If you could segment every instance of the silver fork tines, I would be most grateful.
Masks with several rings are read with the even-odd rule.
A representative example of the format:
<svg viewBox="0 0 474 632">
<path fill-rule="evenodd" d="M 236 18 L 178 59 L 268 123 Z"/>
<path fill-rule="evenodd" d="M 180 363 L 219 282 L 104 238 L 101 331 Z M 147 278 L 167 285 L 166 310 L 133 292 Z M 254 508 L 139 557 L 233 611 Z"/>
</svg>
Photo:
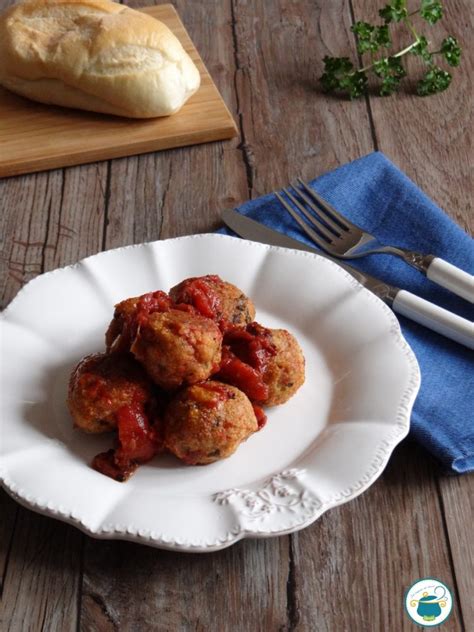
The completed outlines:
<svg viewBox="0 0 474 632">
<path fill-rule="evenodd" d="M 319 206 L 319 212 L 328 220 L 332 218 L 336 221 L 341 228 L 349 232 L 351 229 L 360 230 L 357 226 L 350 222 L 347 218 L 343 217 L 340 213 L 315 191 L 308 186 L 301 178 L 297 178 L 298 182 L 301 186 L 308 194 Z M 301 190 L 299 192 L 302 197 L 305 196 Z M 307 196 L 305 199 L 307 202 Z M 308 204 L 312 204 L 309 201 Z"/>
<path fill-rule="evenodd" d="M 474 302 L 474 276 L 433 255 L 427 255 L 396 246 L 382 244 L 375 236 L 352 223 L 343 216 L 299 177 L 297 182 L 282 190 L 286 197 L 277 192 L 275 194 L 281 204 L 316 245 L 329 254 L 340 259 L 354 259 L 377 253 L 394 255 L 402 259 L 408 264 L 422 272 L 431 280 L 471 302 Z"/>
<path fill-rule="evenodd" d="M 297 184 L 291 184 L 292 191 L 288 188 L 281 189 L 293 206 L 280 194 L 276 193 L 278 199 L 307 235 L 321 248 L 332 255 L 343 258 L 357 258 L 370 253 L 386 251 L 401 255 L 402 250 L 384 246 L 378 242 L 376 238 L 355 225 L 345 218 L 325 200 L 314 191 L 303 181 L 299 178 Z"/>
<path fill-rule="evenodd" d="M 293 204 L 294 208 L 279 193 L 275 193 L 281 203 L 308 236 L 321 248 L 337 257 L 356 256 L 361 256 L 361 254 L 352 254 L 358 246 L 367 245 L 380 245 L 374 238 L 344 218 L 327 202 L 305 184 L 302 180 L 298 179 L 300 185 L 292 183 L 293 194 L 287 187 L 281 190 Z"/>
<path fill-rule="evenodd" d="M 318 232 L 317 233 L 307 224 L 301 218 L 294 210 L 291 206 L 287 204 L 281 196 L 277 193 L 279 199 L 288 211 L 303 229 L 312 239 L 318 243 L 320 239 L 319 233 L 324 238 L 328 244 L 331 244 L 337 235 L 329 231 L 325 226 L 309 213 L 305 207 L 298 201 L 288 189 L 284 188 L 283 191 L 296 208 L 306 217 L 309 222 Z"/>
</svg>

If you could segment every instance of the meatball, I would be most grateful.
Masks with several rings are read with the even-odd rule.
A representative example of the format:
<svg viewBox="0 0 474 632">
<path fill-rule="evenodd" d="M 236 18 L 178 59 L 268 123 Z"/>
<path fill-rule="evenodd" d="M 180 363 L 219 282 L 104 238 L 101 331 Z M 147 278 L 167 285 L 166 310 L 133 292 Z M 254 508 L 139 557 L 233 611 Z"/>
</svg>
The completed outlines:
<svg viewBox="0 0 474 632">
<path fill-rule="evenodd" d="M 251 401 L 263 405 L 271 406 L 284 403 L 299 389 L 305 378 L 305 363 L 303 354 L 295 338 L 285 330 L 268 329 L 253 321 L 245 327 L 229 327 L 224 335 L 222 359 L 219 371 L 215 377 L 224 382 L 234 385 L 245 393 Z"/>
<path fill-rule="evenodd" d="M 128 354 L 113 354 L 97 353 L 83 358 L 73 371 L 69 380 L 68 404 L 75 426 L 89 433 L 99 433 L 112 430 L 117 427 L 117 415 L 119 410 L 126 406 L 132 406 L 145 405 L 152 397 L 152 385 L 146 376 L 141 366 Z"/>
<path fill-rule="evenodd" d="M 132 353 L 142 364 L 153 381 L 164 389 L 173 389 L 185 384 L 192 384 L 206 379 L 218 368 L 221 358 L 222 335 L 217 325 L 211 320 L 202 316 L 172 309 L 166 312 L 149 314 L 140 324 L 131 348 Z"/>
<path fill-rule="evenodd" d="M 183 281 L 171 289 L 169 294 L 174 303 L 189 304 L 195 307 L 199 313 L 218 322 L 228 323 L 239 326 L 244 326 L 255 318 L 255 308 L 251 300 L 238 288 L 230 283 L 223 281 L 218 275 L 206 275 L 206 276 L 190 278 Z"/>
<path fill-rule="evenodd" d="M 260 402 L 262 405 L 272 406 L 282 404 L 292 397 L 305 381 L 305 361 L 303 353 L 295 337 L 287 331 L 282 329 L 271 329 L 271 340 L 277 352 L 269 358 L 262 373 L 264 382 L 268 388 L 268 395 L 265 400 Z"/>
<path fill-rule="evenodd" d="M 161 312 L 169 310 L 172 306 L 171 301 L 168 295 L 161 291 L 155 291 L 139 296 L 126 299 L 116 304 L 113 318 L 107 330 L 105 338 L 107 351 L 122 352 L 129 351 L 137 330 L 140 320 L 147 317 L 151 312 Z"/>
<path fill-rule="evenodd" d="M 209 381 L 190 386 L 183 390 L 171 401 L 165 414 L 165 447 L 181 460 L 188 464 L 208 464 L 233 454 L 241 442 L 258 430 L 258 423 L 251 403 L 245 394 L 235 387 L 215 381 Z"/>
</svg>

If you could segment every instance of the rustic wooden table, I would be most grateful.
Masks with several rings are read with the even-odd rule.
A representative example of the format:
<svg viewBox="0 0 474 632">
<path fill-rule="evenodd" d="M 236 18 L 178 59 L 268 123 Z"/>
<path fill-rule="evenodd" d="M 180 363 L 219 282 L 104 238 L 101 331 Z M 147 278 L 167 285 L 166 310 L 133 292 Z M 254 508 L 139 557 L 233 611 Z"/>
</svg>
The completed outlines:
<svg viewBox="0 0 474 632">
<path fill-rule="evenodd" d="M 422 100 L 406 91 L 387 99 L 372 97 L 353 102 L 322 95 L 317 87 L 324 54 L 354 53 L 354 39 L 348 28 L 356 19 L 372 19 L 381 3 L 377 0 L 229 0 L 175 0 L 175 5 L 241 129 L 240 139 L 0 180 L 0 216 L 2 240 L 2 303 L 5 307 L 25 282 L 45 271 L 77 261 L 89 254 L 127 244 L 213 230 L 219 225 L 219 210 L 275 189 L 299 174 L 307 178 L 380 148 L 464 228 L 472 233 L 474 217 L 469 197 L 470 185 L 473 63 L 466 54 L 448 92 Z M 301 533 L 267 540 L 243 541 L 226 550 L 210 554 L 175 554 L 129 543 L 96 541 L 74 528 L 23 509 L 2 492 L 0 496 L 0 577 L 2 582 L 4 631 L 205 630 L 220 632 L 295 630 L 322 631 L 396 631 L 416 629 L 404 613 L 403 594 L 412 581 L 425 576 L 439 577 L 454 590 L 455 608 L 443 631 L 474 629 L 473 478 L 444 476 L 435 462 L 419 447 L 407 440 L 397 449 L 382 477 L 356 501 L 330 511 Z M 471 0 L 451 1 L 439 33 L 450 32 L 468 45 L 473 14 Z"/>
</svg>

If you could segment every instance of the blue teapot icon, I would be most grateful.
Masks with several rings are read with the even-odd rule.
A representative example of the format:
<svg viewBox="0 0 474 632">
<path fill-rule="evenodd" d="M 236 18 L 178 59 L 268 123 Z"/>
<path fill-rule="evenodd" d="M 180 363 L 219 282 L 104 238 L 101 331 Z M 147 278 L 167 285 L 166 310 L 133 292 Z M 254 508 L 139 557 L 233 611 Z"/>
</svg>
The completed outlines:
<svg viewBox="0 0 474 632">
<path fill-rule="evenodd" d="M 410 605 L 414 608 L 418 603 L 417 614 L 421 616 L 426 621 L 433 621 L 441 614 L 442 610 L 440 609 L 446 607 L 446 598 L 445 600 L 446 591 L 442 587 L 437 587 L 444 591 L 442 595 L 432 595 L 425 591 L 420 599 L 411 599 Z"/>
</svg>

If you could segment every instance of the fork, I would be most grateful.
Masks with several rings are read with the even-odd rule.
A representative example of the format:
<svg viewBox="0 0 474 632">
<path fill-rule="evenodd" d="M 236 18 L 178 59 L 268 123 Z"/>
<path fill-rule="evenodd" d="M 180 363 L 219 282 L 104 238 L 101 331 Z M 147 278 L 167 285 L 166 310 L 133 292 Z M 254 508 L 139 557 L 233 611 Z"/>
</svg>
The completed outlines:
<svg viewBox="0 0 474 632">
<path fill-rule="evenodd" d="M 300 212 L 302 216 L 276 191 L 276 197 L 304 231 L 318 247 L 335 257 L 343 259 L 353 259 L 379 253 L 396 255 L 413 267 L 425 274 L 427 278 L 474 304 L 474 276 L 433 255 L 425 255 L 402 248 L 383 244 L 373 235 L 348 220 L 302 180 L 298 177 L 298 184 L 292 183 L 293 194 L 288 187 L 281 190 Z"/>
</svg>

